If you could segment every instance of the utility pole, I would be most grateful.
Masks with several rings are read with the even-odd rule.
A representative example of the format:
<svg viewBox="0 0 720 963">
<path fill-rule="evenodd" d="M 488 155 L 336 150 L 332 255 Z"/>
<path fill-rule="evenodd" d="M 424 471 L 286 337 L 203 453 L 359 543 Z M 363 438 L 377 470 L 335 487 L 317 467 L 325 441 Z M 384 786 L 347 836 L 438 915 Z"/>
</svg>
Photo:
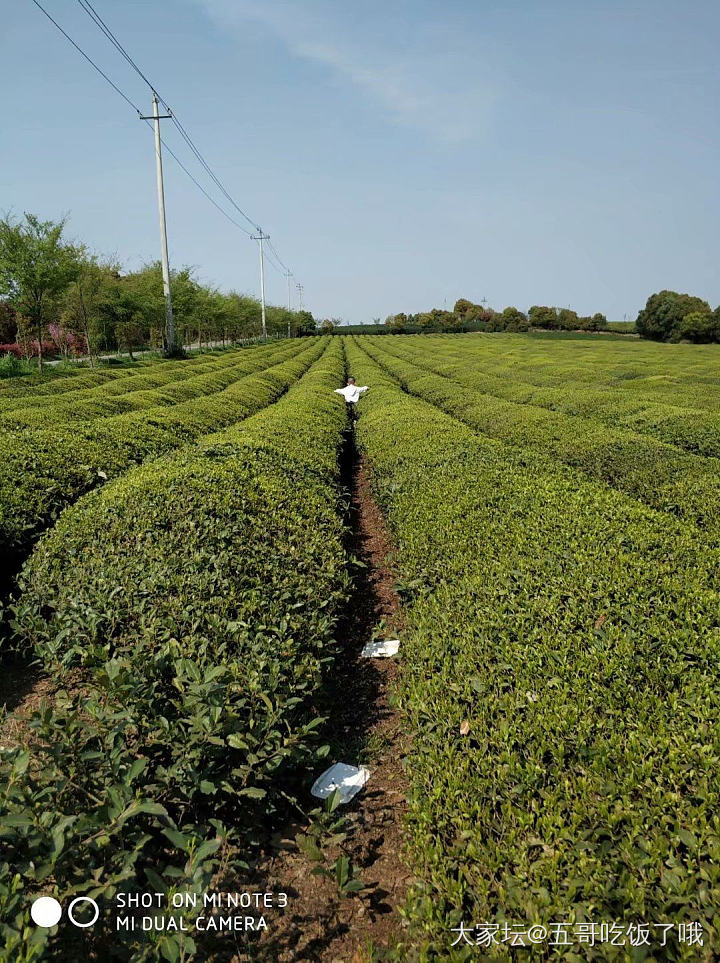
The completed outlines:
<svg viewBox="0 0 720 963">
<path fill-rule="evenodd" d="M 261 295 L 262 336 L 264 340 L 267 340 L 266 315 L 265 292 L 264 267 L 264 256 L 263 241 L 269 239 L 269 235 L 264 234 L 260 228 L 258 234 L 251 237 L 259 241 L 260 265 Z"/>
<path fill-rule="evenodd" d="M 303 291 L 304 289 L 302 284 L 298 283 L 296 286 L 298 291 L 299 299 L 299 309 L 301 312 L 304 308 L 303 301 Z"/>
<path fill-rule="evenodd" d="M 289 339 L 291 335 L 290 317 L 291 307 L 291 290 L 290 279 L 293 275 L 289 270 L 286 270 L 286 275 L 288 290 L 288 306 L 287 304 L 288 314 L 287 335 Z"/>
<path fill-rule="evenodd" d="M 161 241 L 163 289 L 164 293 L 166 313 L 165 346 L 165 353 L 171 353 L 175 347 L 175 338 L 174 323 L 171 294 L 166 222 L 160 127 L 160 119 L 171 119 L 171 114 L 160 115 L 157 94 L 153 90 L 153 114 L 149 117 L 140 115 L 140 120 L 153 120 L 154 124 L 158 201 Z"/>
</svg>

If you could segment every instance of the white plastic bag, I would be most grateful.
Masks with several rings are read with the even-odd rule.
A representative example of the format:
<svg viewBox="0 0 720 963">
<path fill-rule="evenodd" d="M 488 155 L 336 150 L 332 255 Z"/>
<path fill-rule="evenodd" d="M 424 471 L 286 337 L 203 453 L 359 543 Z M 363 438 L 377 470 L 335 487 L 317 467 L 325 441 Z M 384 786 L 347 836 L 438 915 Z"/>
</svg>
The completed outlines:
<svg viewBox="0 0 720 963">
<path fill-rule="evenodd" d="M 336 763 L 317 778 L 311 789 L 312 796 L 326 800 L 337 788 L 339 792 L 339 803 L 347 803 L 362 789 L 369 779 L 370 771 L 365 767 L 357 767 L 342 763 Z"/>
<path fill-rule="evenodd" d="M 400 642 L 398 639 L 389 639 L 369 643 L 365 645 L 361 653 L 362 657 L 368 658 L 391 657 L 398 653 Z"/>
</svg>

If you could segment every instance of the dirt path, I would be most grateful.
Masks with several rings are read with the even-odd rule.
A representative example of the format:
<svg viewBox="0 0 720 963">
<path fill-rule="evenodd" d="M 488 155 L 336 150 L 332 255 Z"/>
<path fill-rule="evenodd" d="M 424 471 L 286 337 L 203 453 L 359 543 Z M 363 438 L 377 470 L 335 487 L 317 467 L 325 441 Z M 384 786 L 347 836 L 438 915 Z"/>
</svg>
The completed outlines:
<svg viewBox="0 0 720 963">
<path fill-rule="evenodd" d="M 401 832 L 408 784 L 403 767 L 404 739 L 398 715 L 389 702 L 389 691 L 398 670 L 394 659 L 365 660 L 358 654 L 380 626 L 379 637 L 392 637 L 401 626 L 399 605 L 387 559 L 392 549 L 384 522 L 371 495 L 367 472 L 349 444 L 349 467 L 351 496 L 348 551 L 366 566 L 359 569 L 349 614 L 340 636 L 346 651 L 335 669 L 327 710 L 336 733 L 329 762 L 340 760 L 369 766 L 371 774 L 367 787 L 348 805 L 336 811 L 347 818 L 342 830 L 347 836 L 341 844 L 322 845 L 325 853 L 324 866 L 329 869 L 340 854 L 347 855 L 368 888 L 359 894 L 341 896 L 336 881 L 311 873 L 318 864 L 298 849 L 293 837 L 307 827 L 290 827 L 260 870 L 265 889 L 289 893 L 289 905 L 283 916 L 273 915 L 268 931 L 250 952 L 234 956 L 233 960 L 318 961 L 358 963 L 371 960 L 371 951 L 391 947 L 400 939 L 402 925 L 398 909 L 404 905 L 410 876 L 403 862 Z"/>
<path fill-rule="evenodd" d="M 273 839 L 273 844 L 240 888 L 289 894 L 287 910 L 268 913 L 268 931 L 260 938 L 214 939 L 203 945 L 197 958 L 219 963 L 319 961 L 323 963 L 364 963 L 377 959 L 384 949 L 393 947 L 402 938 L 402 922 L 399 911 L 405 904 L 411 877 L 403 861 L 402 825 L 408 784 L 402 763 L 406 746 L 398 712 L 391 706 L 390 691 L 399 669 L 395 659 L 361 659 L 360 650 L 372 638 L 394 638 L 402 628 L 399 602 L 388 560 L 393 550 L 384 522 L 371 493 L 367 472 L 354 451 L 352 436 L 348 435 L 344 481 L 351 494 L 347 523 L 348 553 L 363 564 L 354 569 L 355 586 L 346 617 L 337 632 L 344 651 L 333 668 L 325 702 L 318 709 L 331 720 L 332 736 L 328 765 L 337 760 L 370 768 L 369 783 L 349 805 L 340 807 L 333 816 L 344 817 L 343 840 L 319 839 L 325 859 L 321 865 L 297 847 L 294 836 L 306 834 L 310 823 L 291 825 Z M 15 663 L 0 668 L 0 704 L 12 714 L 0 720 L 0 746 L 18 746 L 27 742 L 27 717 L 43 702 L 52 698 L 57 685 L 34 667 Z M 343 897 L 335 880 L 311 872 L 320 865 L 330 870 L 340 856 L 347 856 L 366 889 Z M 307 811 L 320 804 L 307 795 Z M 229 892 L 239 887 L 223 886 Z"/>
</svg>

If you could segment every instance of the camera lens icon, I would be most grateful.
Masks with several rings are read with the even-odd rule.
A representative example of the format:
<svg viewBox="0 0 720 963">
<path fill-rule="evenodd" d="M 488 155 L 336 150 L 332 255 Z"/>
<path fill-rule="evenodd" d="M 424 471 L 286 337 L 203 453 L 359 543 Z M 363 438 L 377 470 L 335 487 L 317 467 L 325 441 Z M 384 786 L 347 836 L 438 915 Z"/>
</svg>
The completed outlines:
<svg viewBox="0 0 720 963">
<path fill-rule="evenodd" d="M 95 924 L 99 916 L 99 908 L 97 902 L 90 897 L 80 896 L 72 900 L 67 910 L 67 917 L 72 924 L 79 928 L 87 928 Z M 31 918 L 39 927 L 50 928 L 54 926 L 60 921 L 62 914 L 62 907 L 59 901 L 52 897 L 40 897 L 34 901 L 31 907 Z M 75 909 L 83 904 L 89 904 L 93 909 L 92 919 L 88 921 L 82 921 L 76 918 Z"/>
<path fill-rule="evenodd" d="M 42 897 L 35 900 L 31 907 L 31 919 L 39 926 L 45 928 L 49 928 L 56 925 L 60 920 L 62 913 L 62 908 L 60 903 L 53 897 Z"/>
</svg>

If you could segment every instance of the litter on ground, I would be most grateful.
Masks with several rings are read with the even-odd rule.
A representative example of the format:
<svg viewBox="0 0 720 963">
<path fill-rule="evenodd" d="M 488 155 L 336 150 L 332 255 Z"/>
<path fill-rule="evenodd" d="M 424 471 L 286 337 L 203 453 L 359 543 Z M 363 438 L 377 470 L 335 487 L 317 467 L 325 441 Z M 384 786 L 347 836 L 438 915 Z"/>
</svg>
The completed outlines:
<svg viewBox="0 0 720 963">
<path fill-rule="evenodd" d="M 368 658 L 389 657 L 393 656 L 399 651 L 400 642 L 397 638 L 367 643 L 364 647 L 361 653 L 362 657 Z"/>
<path fill-rule="evenodd" d="M 326 800 L 335 790 L 339 790 L 339 798 L 341 803 L 348 803 L 368 781 L 371 772 L 365 767 L 357 767 L 342 763 L 336 763 L 317 778 L 311 789 L 312 796 Z"/>
</svg>

